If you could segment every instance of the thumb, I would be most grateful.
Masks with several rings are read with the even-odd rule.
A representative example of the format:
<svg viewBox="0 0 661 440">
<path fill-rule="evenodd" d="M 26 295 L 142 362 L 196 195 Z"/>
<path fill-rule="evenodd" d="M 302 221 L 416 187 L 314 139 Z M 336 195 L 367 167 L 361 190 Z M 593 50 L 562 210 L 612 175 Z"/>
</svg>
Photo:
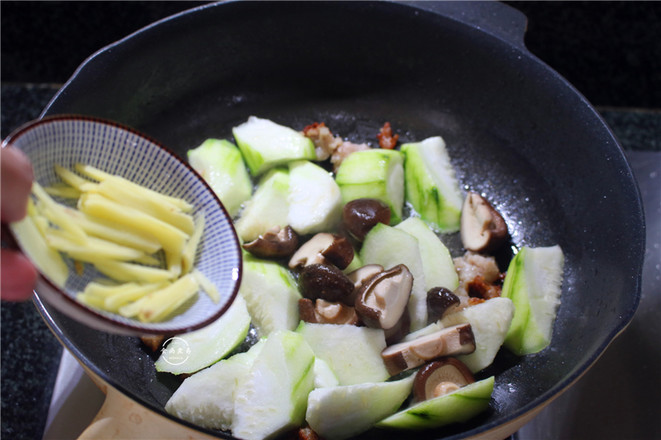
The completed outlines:
<svg viewBox="0 0 661 440">
<path fill-rule="evenodd" d="M 36 281 L 37 271 L 30 261 L 22 253 L 6 249 L 1 249 L 0 260 L 0 292 L 2 300 L 15 301 L 23 301 L 30 298 Z"/>
<path fill-rule="evenodd" d="M 0 213 L 2 222 L 11 222 L 19 220 L 25 216 L 26 208 L 28 199 L 31 189 L 34 176 L 32 166 L 26 155 L 21 151 L 17 149 L 9 147 L 1 148 L 0 165 L 0 189 L 1 193 L 0 198 L 1 211 Z"/>
</svg>

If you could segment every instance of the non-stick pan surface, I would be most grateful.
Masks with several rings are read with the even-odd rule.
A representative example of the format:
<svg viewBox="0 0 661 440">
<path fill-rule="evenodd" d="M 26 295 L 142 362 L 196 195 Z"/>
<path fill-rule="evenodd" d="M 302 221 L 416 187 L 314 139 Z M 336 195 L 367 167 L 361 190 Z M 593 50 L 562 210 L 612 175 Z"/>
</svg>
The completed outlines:
<svg viewBox="0 0 661 440">
<path fill-rule="evenodd" d="M 422 434 L 420 438 L 461 437 L 485 432 L 537 408 L 562 391 L 585 372 L 632 317 L 639 301 L 644 232 L 641 202 L 631 171 L 615 138 L 592 107 L 565 80 L 526 50 L 522 42 L 526 18 L 503 4 L 474 2 L 397 4 L 382 2 L 279 3 L 232 2 L 195 9 L 155 24 L 95 54 L 76 72 L 43 114 L 78 113 L 114 119 L 149 134 L 182 155 L 208 137 L 231 137 L 231 127 L 256 114 L 299 129 L 315 121 L 324 121 L 333 132 L 356 142 L 374 141 L 380 126 L 388 120 L 404 142 L 436 135 L 444 136 L 463 188 L 485 193 L 507 220 L 514 246 L 559 244 L 567 256 L 562 297 L 551 346 L 537 355 L 517 358 L 503 351 L 488 372 L 498 374 L 490 410 L 469 423 Z M 136 338 L 113 336 L 90 330 L 43 305 L 40 309 L 59 338 L 88 367 L 131 398 L 159 413 L 180 380 L 154 371 L 154 358 Z M 446 237 L 455 255 L 461 251 L 456 237 Z"/>
</svg>

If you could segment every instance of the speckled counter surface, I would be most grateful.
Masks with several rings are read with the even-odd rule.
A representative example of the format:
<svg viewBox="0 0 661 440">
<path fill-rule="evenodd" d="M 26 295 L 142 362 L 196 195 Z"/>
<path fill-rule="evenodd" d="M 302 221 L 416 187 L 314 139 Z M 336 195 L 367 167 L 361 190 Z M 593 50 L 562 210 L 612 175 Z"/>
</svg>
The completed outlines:
<svg viewBox="0 0 661 440">
<path fill-rule="evenodd" d="M 1 388 L 2 398 L 2 437 L 8 439 L 34 439 L 41 438 L 49 407 L 52 390 L 58 370 L 62 349 L 59 343 L 50 332 L 32 303 L 10 304 L 3 302 L 1 308 L 2 330 L 2 384 Z"/>
<path fill-rule="evenodd" d="M 1 388 L 2 402 L 1 437 L 8 439 L 34 439 L 41 438 L 50 402 L 51 392 L 55 380 L 62 351 L 62 347 L 49 330 L 31 301 L 23 303 L 7 303 L 3 301 L 1 307 Z M 0 93 L 1 119 L 1 134 L 3 139 L 19 125 L 37 117 L 57 89 L 53 86 L 36 87 L 17 85 L 3 87 Z"/>
<path fill-rule="evenodd" d="M 122 10 L 119 19 L 133 27 L 109 26 L 98 31 L 105 38 L 81 42 L 80 35 L 66 38 L 57 33 L 68 26 L 73 28 L 70 22 L 58 23 L 57 11 L 73 10 L 80 19 L 92 9 L 95 16 L 108 13 L 109 4 L 91 7 L 83 2 L 45 2 L 40 5 L 43 13 L 39 14 L 34 5 L 2 1 L 2 46 L 1 133 L 2 139 L 21 124 L 37 117 L 59 87 L 85 57 L 102 46 L 154 20 L 187 7 L 195 6 L 195 2 L 182 6 L 182 2 L 114 2 L 113 8 Z M 627 152 L 646 151 L 661 151 L 661 105 L 659 101 L 659 78 L 661 74 L 658 29 L 645 29 L 645 24 L 659 19 L 659 6 L 648 7 L 652 12 L 642 12 L 636 7 L 626 16 L 623 11 L 630 11 L 619 3 L 606 14 L 600 14 L 600 20 L 618 20 L 618 15 L 639 25 L 621 30 L 631 33 L 619 38 L 624 46 L 634 46 L 645 49 L 628 53 L 627 66 L 622 66 L 619 60 L 604 60 L 588 42 L 588 54 L 579 60 L 575 56 L 586 47 L 559 47 L 538 36 L 528 41 L 531 50 L 562 73 L 595 104 Z M 31 302 L 18 304 L 2 302 L 1 310 L 2 376 L 2 418 L 1 437 L 9 439 L 39 439 L 42 435 L 62 350 Z M 521 2 L 521 9 L 531 17 L 530 33 L 550 28 L 566 32 L 559 41 L 576 41 L 568 22 L 580 20 L 581 8 L 568 9 L 554 4 L 535 6 L 533 2 Z M 49 55 L 45 62 L 32 59 L 25 51 L 38 46 Z M 594 73 L 595 64 L 613 66 L 613 70 L 600 76 Z M 80 33 L 95 33 L 95 26 L 87 22 L 76 30 Z M 25 29 L 25 20 L 32 20 L 43 29 L 36 36 L 33 28 Z M 542 18 L 554 15 L 556 22 L 564 22 L 564 27 Z M 137 19 L 132 13 L 138 8 L 142 4 L 143 14 Z M 548 51 L 542 55 L 535 49 L 546 44 Z M 16 18 L 19 13 L 28 14 L 21 24 Z M 69 47 L 75 44 L 78 51 L 69 51 Z M 645 68 L 654 73 L 644 76 Z M 596 32 L 592 23 L 593 28 L 584 32 Z"/>
</svg>

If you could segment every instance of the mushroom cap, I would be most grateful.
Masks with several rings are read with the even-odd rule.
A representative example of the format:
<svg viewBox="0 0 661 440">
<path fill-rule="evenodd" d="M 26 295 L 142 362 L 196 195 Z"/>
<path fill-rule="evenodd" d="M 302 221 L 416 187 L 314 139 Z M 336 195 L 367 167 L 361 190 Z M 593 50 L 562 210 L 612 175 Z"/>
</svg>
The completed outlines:
<svg viewBox="0 0 661 440">
<path fill-rule="evenodd" d="M 369 231 L 378 223 L 390 224 L 391 214 L 389 206 L 381 200 L 370 198 L 362 198 L 349 201 L 343 208 L 343 226 L 349 233 L 353 237 L 357 240 L 362 242 Z"/>
<path fill-rule="evenodd" d="M 348 278 L 354 283 L 356 289 L 360 289 L 362 285 L 375 275 L 383 271 L 384 271 L 384 267 L 380 265 L 376 264 L 367 264 L 347 274 Z"/>
<path fill-rule="evenodd" d="M 409 311 L 407 306 L 404 310 L 400 318 L 396 324 L 392 327 L 384 330 L 384 334 L 386 342 L 386 345 L 390 345 L 395 344 L 401 341 L 410 332 L 410 328 L 411 320 Z"/>
<path fill-rule="evenodd" d="M 448 289 L 443 287 L 434 287 L 428 291 L 426 300 L 429 316 L 429 321 L 435 321 L 441 318 L 445 312 L 447 310 L 452 306 L 460 303 L 460 299 Z"/>
<path fill-rule="evenodd" d="M 317 323 L 319 322 L 315 313 L 315 301 L 311 300 L 308 298 L 300 298 L 298 301 L 299 316 L 302 321 L 309 323 Z"/>
<path fill-rule="evenodd" d="M 403 371 L 417 367 L 427 362 L 443 357 L 473 353 L 476 347 L 474 335 L 470 324 L 460 324 L 450 327 L 444 328 L 436 332 L 408 341 L 401 342 L 387 347 L 382 351 L 381 356 L 388 371 L 391 375 L 395 375 Z"/>
<path fill-rule="evenodd" d="M 358 325 L 360 321 L 358 316 L 354 308 L 345 304 L 338 302 L 329 302 L 322 299 L 311 300 L 307 298 L 301 298 L 298 303 L 299 307 L 299 313 L 300 317 L 304 322 L 326 324 L 339 324 Z"/>
<path fill-rule="evenodd" d="M 341 302 L 353 306 L 353 295 L 354 285 L 343 272 L 333 265 L 325 264 L 311 264 L 304 267 L 299 276 L 299 288 L 303 297 L 311 299 L 322 299 L 331 302 Z"/>
<path fill-rule="evenodd" d="M 305 243 L 294 253 L 289 261 L 288 265 L 290 269 L 299 269 L 307 265 L 314 264 L 331 264 L 340 269 L 344 269 L 350 264 L 354 257 L 354 251 L 353 247 L 347 238 L 341 235 L 323 232 L 315 235 Z"/>
<path fill-rule="evenodd" d="M 299 235 L 289 226 L 275 231 L 270 231 L 247 243 L 242 246 L 245 250 L 260 258 L 282 258 L 289 257 L 295 252 L 298 247 L 299 239 Z"/>
<path fill-rule="evenodd" d="M 361 286 L 356 297 L 355 306 L 357 312 L 367 326 L 387 330 L 393 327 L 398 323 L 408 304 L 413 284 L 413 276 L 405 265 L 401 264 L 388 270 L 380 272 L 370 278 Z"/>
<path fill-rule="evenodd" d="M 461 239 L 465 249 L 476 252 L 487 252 L 495 250 L 505 242 L 508 236 L 508 232 L 506 223 L 498 211 L 494 209 L 486 199 L 476 192 L 469 192 L 466 197 L 462 208 L 460 234 Z"/>
<path fill-rule="evenodd" d="M 465 364 L 455 358 L 448 357 L 431 362 L 422 367 L 416 374 L 414 381 L 413 388 L 414 397 L 418 401 L 423 401 L 447 394 L 469 384 L 474 382 L 475 380 L 471 372 Z"/>
<path fill-rule="evenodd" d="M 320 323 L 357 325 L 359 322 L 358 316 L 354 308 L 340 302 L 331 302 L 320 299 L 315 300 L 315 311 L 317 315 L 317 318 Z"/>
</svg>

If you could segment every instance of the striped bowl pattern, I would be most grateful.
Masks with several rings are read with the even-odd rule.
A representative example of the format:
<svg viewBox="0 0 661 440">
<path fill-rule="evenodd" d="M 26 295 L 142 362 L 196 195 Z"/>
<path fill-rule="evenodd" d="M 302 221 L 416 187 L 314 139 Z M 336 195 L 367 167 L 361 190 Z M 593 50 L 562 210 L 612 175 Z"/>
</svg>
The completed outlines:
<svg viewBox="0 0 661 440">
<path fill-rule="evenodd" d="M 185 311 L 164 322 L 146 324 L 114 314 L 90 308 L 77 301 L 74 296 L 89 282 L 102 276 L 89 264 L 81 274 L 76 273 L 72 261 L 67 261 L 71 273 L 63 291 L 47 280 L 43 287 L 45 299 L 64 312 L 102 330 L 134 334 L 156 334 L 181 333 L 211 322 L 224 313 L 236 296 L 241 276 L 241 250 L 230 217 L 215 194 L 202 178 L 184 161 L 154 140 L 118 123 L 82 116 L 54 116 L 30 123 L 20 128 L 6 139 L 4 144 L 22 150 L 32 162 L 36 181 L 44 187 L 60 181 L 54 170 L 55 163 L 72 170 L 76 163 L 87 164 L 166 195 L 184 199 L 192 205 L 194 218 L 204 215 L 205 227 L 201 243 L 197 250 L 195 266 L 218 288 L 221 299 L 217 304 L 201 291 L 194 302 L 186 304 Z M 52 287 L 66 298 L 53 298 Z M 72 206 L 72 200 L 58 199 L 57 201 Z M 36 293 L 41 294 L 38 284 Z"/>
</svg>

